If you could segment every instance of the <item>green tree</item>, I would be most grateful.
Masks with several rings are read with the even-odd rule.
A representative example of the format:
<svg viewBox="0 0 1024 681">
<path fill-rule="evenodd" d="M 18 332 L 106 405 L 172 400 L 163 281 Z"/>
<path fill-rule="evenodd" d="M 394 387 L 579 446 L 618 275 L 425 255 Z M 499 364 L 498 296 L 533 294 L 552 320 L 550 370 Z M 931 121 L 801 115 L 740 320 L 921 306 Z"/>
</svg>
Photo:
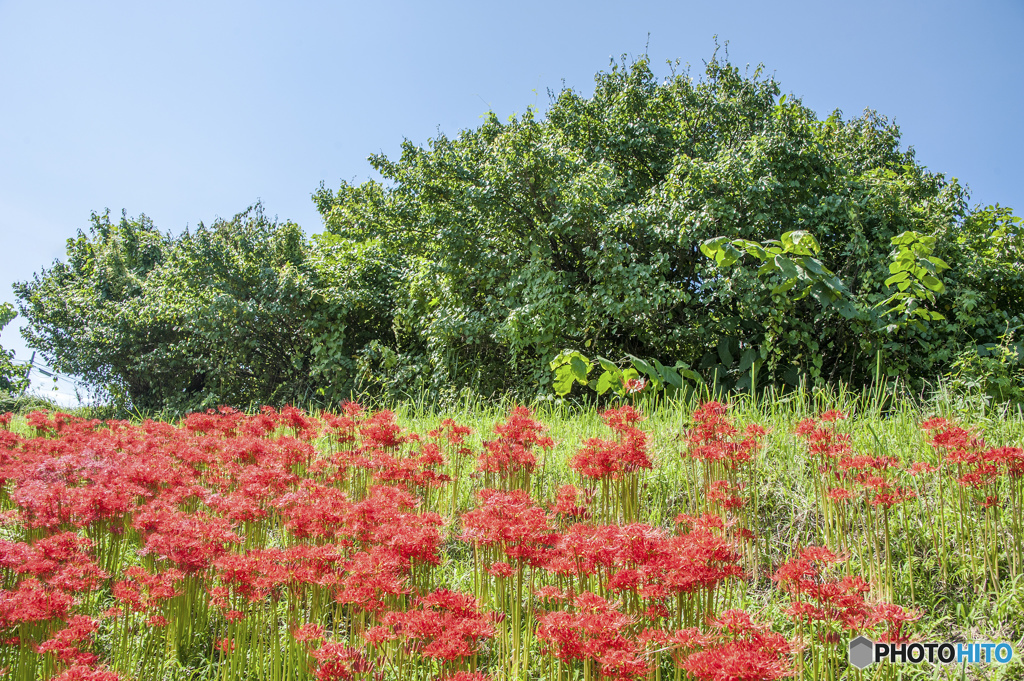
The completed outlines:
<svg viewBox="0 0 1024 681">
<path fill-rule="evenodd" d="M 59 371 L 102 385 L 125 405 L 178 411 L 210 406 L 340 399 L 367 387 L 396 395 L 425 391 L 436 396 L 467 386 L 485 394 L 550 392 L 555 357 L 562 389 L 590 381 L 573 373 L 572 352 L 634 367 L 653 381 L 715 380 L 727 388 L 750 389 L 753 383 L 869 383 L 894 374 L 922 383 L 944 373 L 994 365 L 985 359 L 1000 345 L 1000 394 L 1016 394 L 1004 384 L 1019 374 L 1007 344 L 1021 333 L 1024 292 L 1019 222 L 1006 208 L 970 209 L 964 187 L 918 164 L 894 125 L 871 110 L 846 121 L 838 110 L 822 120 L 758 69 L 747 75 L 713 55 L 699 81 L 675 70 L 659 80 L 645 58 L 598 73 L 590 98 L 566 88 L 555 94 L 544 117 L 532 109 L 503 122 L 491 113 L 479 127 L 417 145 L 405 141 L 399 158 L 370 157 L 383 180 L 318 189 L 312 196 L 328 231 L 308 240 L 296 225 L 268 220 L 259 208 L 176 237 L 160 234 L 147 218 L 94 216 L 91 230 L 68 242 L 68 258 L 16 287 L 27 340 Z"/>
<path fill-rule="evenodd" d="M 10 395 L 19 395 L 25 392 L 28 386 L 28 372 L 29 368 L 27 365 L 19 366 L 14 363 L 14 353 L 0 347 L 0 393 Z M 0 330 L 7 326 L 17 315 L 14 306 L 9 303 L 1 303 L 0 308 Z"/>
<path fill-rule="evenodd" d="M 699 82 L 680 72 L 658 81 L 645 58 L 598 75 L 590 98 L 567 89 L 555 95 L 545 118 L 530 110 L 503 123 L 492 114 L 479 128 L 430 140 L 425 148 L 404 142 L 400 158 L 370 157 L 385 183 L 343 184 L 337 192 L 322 188 L 314 197 L 330 232 L 351 240 L 371 239 L 393 254 L 405 273 L 395 293 L 395 338 L 379 340 L 377 376 L 416 376 L 426 388 L 472 384 L 484 392 L 546 390 L 551 377 L 548 362 L 563 348 L 576 348 L 592 356 L 653 358 L 669 366 L 680 360 L 728 386 L 748 387 L 755 372 L 766 381 L 794 384 L 801 380 L 865 383 L 876 379 L 878 357 L 885 356 L 885 372 L 925 379 L 947 370 L 957 349 L 967 342 L 993 342 L 996 327 L 1019 324 L 1020 258 L 1007 252 L 961 253 L 987 213 L 968 209 L 965 189 L 917 163 L 911 150 L 902 150 L 899 129 L 874 111 L 846 121 L 838 111 L 822 120 L 758 70 L 747 76 L 713 56 Z M 792 291 L 784 285 L 797 270 L 764 271 L 765 264 L 719 268 L 700 248 L 715 237 L 766 244 L 786 233 L 804 233 L 815 245 L 815 253 L 792 252 L 808 279 Z M 933 256 L 954 265 L 941 296 L 931 279 L 885 284 L 905 248 L 892 240 L 907 233 L 927 244 L 929 257 L 908 267 L 915 272 Z M 980 315 L 965 316 L 949 304 L 964 296 L 977 296 Z M 1005 272 L 999 291 L 982 284 L 990 266 Z M 974 259 L 970 281 L 957 269 L 962 256 Z"/>
<path fill-rule="evenodd" d="M 105 389 L 119 402 L 139 408 L 180 410 L 270 398 L 284 382 L 301 383 L 301 368 L 293 365 L 296 312 L 306 302 L 301 295 L 303 240 L 297 226 L 270 223 L 258 207 L 233 218 L 174 238 L 161 234 L 145 216 L 112 222 L 108 214 L 93 215 L 90 230 L 67 242 L 67 260 L 14 287 L 24 315 L 30 320 L 24 336 L 58 372 L 80 376 Z"/>
</svg>

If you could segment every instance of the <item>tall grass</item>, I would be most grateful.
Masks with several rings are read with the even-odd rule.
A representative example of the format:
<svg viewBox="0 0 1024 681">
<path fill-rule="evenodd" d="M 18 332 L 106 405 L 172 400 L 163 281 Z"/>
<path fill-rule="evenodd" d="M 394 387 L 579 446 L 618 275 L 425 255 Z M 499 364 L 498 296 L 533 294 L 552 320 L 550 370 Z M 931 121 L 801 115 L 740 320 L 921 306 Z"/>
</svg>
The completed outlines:
<svg viewBox="0 0 1024 681">
<path fill-rule="evenodd" d="M 741 429 L 752 423 L 766 429 L 750 461 L 732 463 L 695 456 L 695 414 L 705 402 L 727 399 L 707 387 L 680 397 L 642 396 L 635 401 L 652 466 L 604 481 L 582 475 L 571 462 L 587 440 L 613 438 L 597 407 L 543 400 L 528 406 L 551 444 L 526 444 L 535 466 L 482 472 L 480 462 L 516 404 L 465 396 L 442 409 L 424 397 L 377 407 L 393 409 L 397 426 L 426 440 L 449 419 L 470 429 L 461 446 L 441 442 L 447 485 L 416 487 L 415 506 L 394 511 L 414 521 L 428 511 L 443 516 L 435 562 L 411 560 L 407 590 L 382 597 L 380 609 L 334 598 L 329 583 L 250 599 L 232 591 L 222 608 L 211 600 L 212 587 L 228 583 L 212 564 L 174 579 L 174 562 L 147 550 L 153 536 L 131 514 L 39 529 L 25 526 L 17 479 L 20 450 L 8 445 L 4 469 L 12 471 L 0 501 L 12 520 L 0 529 L 5 541 L 33 546 L 65 529 L 92 539 L 89 554 L 108 577 L 76 595 L 71 611 L 95 616 L 121 602 L 124 613 L 103 619 L 87 648 L 124 678 L 226 681 L 305 679 L 349 658 L 352 678 L 433 679 L 444 674 L 486 672 L 503 679 L 605 679 L 599 662 L 556 655 L 551 614 L 561 608 L 582 618 L 582 607 L 555 594 L 591 592 L 608 623 L 616 612 L 626 618 L 613 636 L 636 638 L 644 627 L 669 633 L 696 626 L 708 647 L 716 634 L 714 618 L 731 608 L 743 609 L 793 644 L 790 661 L 801 678 L 950 678 L 975 673 L 981 678 L 1014 677 L 1020 666 L 956 670 L 936 665 L 878 666 L 863 674 L 845 666 L 844 647 L 854 632 L 831 621 L 793 618 L 794 603 L 814 601 L 802 585 L 785 590 L 778 571 L 810 547 L 826 547 L 835 555 L 812 562 L 820 584 L 858 576 L 871 585 L 866 603 L 891 603 L 920 618 L 901 624 L 915 640 L 1009 640 L 1024 655 L 1024 568 L 1021 478 L 1002 475 L 975 486 L 958 483 L 967 469 L 955 469 L 921 424 L 939 416 L 984 438 L 985 449 L 1021 446 L 1024 423 L 1021 411 L 999 410 L 981 400 L 940 391 L 927 402 L 891 386 L 856 392 L 842 388 L 731 396 L 726 419 Z M 723 528 L 707 530 L 733 547 L 744 575 L 676 599 L 664 615 L 647 615 L 649 600 L 638 592 L 609 586 L 618 569 L 555 573 L 527 554 L 510 553 L 509 542 L 465 538 L 471 519 L 488 501 L 480 492 L 489 487 L 508 508 L 536 508 L 557 533 L 568 533 L 574 522 L 553 512 L 568 484 L 578 490 L 593 526 L 647 527 L 667 538 L 701 530 L 701 517 L 721 518 Z M 445 607 L 418 600 L 445 589 L 472 596 L 494 624 L 493 636 L 481 636 L 471 653 L 448 662 L 423 654 L 427 639 L 410 639 L 404 613 L 448 613 Z M 336 451 L 356 455 L 369 441 L 365 435 L 349 441 L 326 431 L 313 440 L 314 457 L 287 464 L 298 478 L 318 476 L 354 502 L 375 503 L 371 486 L 381 481 L 365 468 L 332 479 L 326 472 Z M 19 679 L 46 678 L 69 666 L 31 649 L 64 627 L 62 620 L 17 623 L 0 650 L 0 664 Z M 323 544 L 286 528 L 281 504 L 262 519 L 233 524 L 245 541 L 228 541 L 227 556 L 268 555 L 267 569 L 286 565 L 276 551 Z M 114 589 L 130 568 L 144 568 L 137 579 L 171 579 L 171 595 L 138 612 L 128 612 Z M 649 679 L 683 678 L 685 659 L 698 660 L 677 642 L 642 646 Z M 839 476 L 833 463 L 845 454 L 815 453 L 812 438 L 835 438 L 852 456 L 871 457 L 860 478 Z M 52 417 L 15 417 L 8 428 L 21 436 L 74 443 L 50 426 Z M 175 501 L 178 511 L 224 517 L 209 503 L 186 495 Z M 11 558 L 0 569 L 9 592 L 25 581 Z M 354 554 L 336 558 L 332 580 L 343 580 L 355 569 Z M 324 627 L 318 648 L 296 631 L 299 624 Z M 204 475 L 220 467 L 233 476 L 230 464 L 190 462 Z M 271 436 L 299 437 L 299 429 L 279 422 Z M 384 454 L 407 457 L 414 445 L 379 447 Z M 312 418 L 326 422 L 330 414 L 314 411 Z M 847 418 L 817 420 L 831 411 Z M 927 465 L 911 475 L 912 464 Z"/>
</svg>

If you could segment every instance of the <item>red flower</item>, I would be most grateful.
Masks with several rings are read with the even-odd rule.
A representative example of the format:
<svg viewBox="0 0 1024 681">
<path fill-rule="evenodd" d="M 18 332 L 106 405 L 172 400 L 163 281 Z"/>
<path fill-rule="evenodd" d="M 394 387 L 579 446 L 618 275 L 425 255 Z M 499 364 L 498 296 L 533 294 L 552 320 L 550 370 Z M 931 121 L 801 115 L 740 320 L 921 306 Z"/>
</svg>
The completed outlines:
<svg viewBox="0 0 1024 681">
<path fill-rule="evenodd" d="M 342 681 L 354 678 L 356 674 L 370 670 L 371 666 L 360 651 L 337 642 L 329 642 L 312 652 L 313 657 L 318 661 L 315 678 L 319 681 Z"/>
<path fill-rule="evenodd" d="M 121 681 L 121 677 L 117 674 L 104 668 L 94 668 L 86 665 L 76 664 L 58 675 L 51 678 L 51 681 Z"/>
<path fill-rule="evenodd" d="M 417 599 L 414 607 L 403 612 L 387 612 L 383 618 L 384 626 L 392 631 L 394 637 L 418 642 L 420 653 L 425 657 L 450 661 L 474 654 L 479 640 L 492 638 L 495 630 L 490 616 L 481 612 L 477 600 L 471 595 L 444 589 L 440 589 Z"/>
<path fill-rule="evenodd" d="M 539 564 L 543 557 L 544 551 L 554 543 L 554 534 L 548 523 L 546 514 L 540 506 L 536 505 L 527 493 L 521 490 L 506 492 L 485 488 L 478 493 L 481 506 L 462 515 L 462 540 L 482 546 L 499 545 L 509 559 L 520 563 Z"/>
<path fill-rule="evenodd" d="M 323 640 L 325 633 L 324 628 L 320 625 L 308 623 L 293 631 L 293 637 L 298 641 L 304 643 L 308 643 L 312 641 Z"/>
<path fill-rule="evenodd" d="M 747 612 L 736 610 L 728 610 L 711 623 L 711 630 L 706 636 L 692 635 L 679 641 L 688 643 L 687 648 L 699 647 L 696 651 L 680 654 L 679 665 L 693 677 L 702 681 L 770 681 L 790 676 L 795 672 L 790 660 L 791 650 L 789 642 L 783 637 L 754 622 Z"/>
<path fill-rule="evenodd" d="M 531 411 L 525 407 L 520 406 L 512 409 L 506 422 L 494 426 L 495 433 L 499 435 L 499 439 L 483 443 L 485 450 L 479 457 L 479 471 L 509 475 L 520 471 L 531 472 L 536 465 L 536 458 L 533 453 L 533 448 L 549 449 L 555 444 L 551 438 L 540 435 L 547 428 L 531 418 Z"/>
</svg>

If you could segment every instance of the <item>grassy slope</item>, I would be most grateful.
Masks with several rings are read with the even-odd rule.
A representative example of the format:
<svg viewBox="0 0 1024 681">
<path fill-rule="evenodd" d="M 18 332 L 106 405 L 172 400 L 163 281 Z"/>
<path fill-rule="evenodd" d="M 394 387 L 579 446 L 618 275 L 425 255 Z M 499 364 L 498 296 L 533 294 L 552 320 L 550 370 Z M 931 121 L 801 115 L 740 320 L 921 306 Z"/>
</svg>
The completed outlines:
<svg viewBox="0 0 1024 681">
<path fill-rule="evenodd" d="M 832 408 L 852 413 L 840 429 L 851 434 L 855 452 L 892 455 L 906 465 L 913 461 L 937 461 L 918 424 L 926 417 L 941 415 L 981 431 L 989 446 L 1020 445 L 1024 440 L 1024 417 L 984 408 L 982 403 L 957 402 L 947 397 L 922 408 L 902 400 L 883 414 L 866 396 L 824 393 L 754 401 L 745 396 L 734 398 L 729 413 L 740 426 L 755 422 L 770 430 L 757 462 L 756 487 L 757 511 L 753 529 L 760 536 L 758 557 L 752 571 L 759 576 L 731 592 L 732 606 L 754 610 L 784 634 L 793 631 L 782 611 L 786 604 L 767 577 L 799 547 L 827 542 L 815 490 L 816 471 L 803 442 L 792 433 L 799 420 Z M 924 614 L 914 626 L 914 637 L 926 640 L 1010 641 L 1018 657 L 1024 654 L 1024 578 L 1003 578 L 997 586 L 973 583 L 967 572 L 968 556 L 951 538 L 944 554 L 927 541 L 931 524 L 951 528 L 956 521 L 951 495 L 940 518 L 938 498 L 924 490 L 919 498 L 907 503 L 906 521 L 893 522 L 891 542 L 894 574 L 892 600 Z M 640 521 L 669 528 L 677 514 L 702 509 L 701 484 L 681 454 L 685 448 L 683 437 L 698 398 L 687 401 L 639 405 L 646 417 L 641 427 L 650 435 L 654 469 L 642 476 Z M 531 492 L 540 503 L 550 503 L 559 485 L 582 482 L 567 463 L 586 438 L 611 436 L 593 408 L 582 409 L 565 404 L 541 403 L 534 406 L 535 417 L 545 425 L 556 444 L 531 482 Z M 467 442 L 476 452 L 492 434 L 492 426 L 504 418 L 510 405 L 469 403 L 445 411 L 408 401 L 393 406 L 401 426 L 423 434 L 448 416 L 474 429 Z M 446 556 L 435 584 L 471 591 L 471 573 L 465 549 L 453 538 L 446 543 Z M 473 507 L 481 481 L 472 477 L 475 462 L 467 460 L 460 471 L 444 471 L 462 480 L 456 497 L 444 504 L 460 513 Z M 1007 668 L 987 667 L 966 670 L 967 678 L 1022 678 L 1023 665 L 1017 660 Z M 904 670 L 906 678 L 960 678 L 961 669 L 907 666 Z M 873 548 L 850 540 L 848 569 L 858 572 Z M 1009 536 L 1004 528 L 996 540 L 1001 551 L 1009 548 Z M 193 674 L 192 678 L 215 678 L 213 668 Z M 11 426 L 28 435 L 28 428 L 20 417 Z"/>
</svg>

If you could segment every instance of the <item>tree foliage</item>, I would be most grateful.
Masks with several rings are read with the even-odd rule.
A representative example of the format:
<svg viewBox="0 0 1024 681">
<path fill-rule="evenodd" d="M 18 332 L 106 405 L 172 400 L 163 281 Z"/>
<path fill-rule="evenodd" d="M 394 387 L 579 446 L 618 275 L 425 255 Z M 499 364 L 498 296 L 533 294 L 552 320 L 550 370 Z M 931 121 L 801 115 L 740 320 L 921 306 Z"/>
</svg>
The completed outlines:
<svg viewBox="0 0 1024 681">
<path fill-rule="evenodd" d="M 576 352 L 639 364 L 652 382 L 664 373 L 642 367 L 674 367 L 673 372 L 746 390 L 753 380 L 781 384 L 874 381 L 879 371 L 923 381 L 972 363 L 964 358 L 1005 342 L 1021 325 L 1024 299 L 1019 222 L 1006 208 L 969 209 L 967 192 L 958 182 L 924 168 L 902 144 L 898 127 L 872 111 L 846 120 L 838 110 L 822 120 L 758 69 L 748 75 L 713 56 L 699 81 L 676 69 L 659 81 L 645 58 L 598 73 L 590 98 L 568 88 L 554 94 L 544 117 L 532 109 L 502 122 L 492 112 L 480 126 L 451 137 L 441 134 L 421 147 L 406 140 L 399 158 L 370 157 L 382 180 L 318 189 L 313 196 L 328 232 L 307 239 L 294 224 L 269 221 L 258 208 L 176 238 L 160 234 L 145 217 L 113 224 L 106 215 L 94 216 L 92 229 L 68 242 L 68 258 L 17 289 L 30 340 L 59 371 L 85 376 L 140 406 L 173 408 L 341 398 L 357 387 L 402 394 L 424 389 L 435 395 L 469 385 L 482 394 L 551 392 L 551 360 Z M 573 386 L 571 360 L 559 384 Z"/>
<path fill-rule="evenodd" d="M 269 220 L 258 205 L 228 220 L 220 220 L 174 238 L 161 234 L 145 216 L 113 223 L 107 214 L 93 216 L 90 231 L 68 241 L 67 259 L 15 288 L 25 314 L 32 321 L 26 337 L 58 371 L 78 375 L 107 389 L 117 400 L 141 409 L 189 410 L 225 404 L 252 405 L 309 399 L 322 384 L 340 385 L 353 373 L 333 351 L 338 339 L 346 333 L 362 342 L 381 332 L 345 285 L 365 267 L 354 265 L 347 273 L 329 277 L 333 271 L 320 265 L 331 247 L 313 248 L 297 225 Z M 359 259 L 353 254 L 335 257 L 336 261 Z"/>
<path fill-rule="evenodd" d="M 25 392 L 28 386 L 28 372 L 29 368 L 26 364 L 20 366 L 14 363 L 14 353 L 0 347 L 0 395 L 19 395 Z M 14 306 L 9 303 L 1 303 L 0 308 L 0 330 L 7 326 L 16 316 Z"/>
<path fill-rule="evenodd" d="M 532 110 L 502 123 L 492 114 L 480 128 L 434 139 L 424 148 L 405 142 L 400 159 L 370 158 L 385 181 L 318 191 L 316 200 L 330 232 L 355 240 L 373 237 L 406 260 L 392 363 L 414 365 L 425 382 L 475 384 L 484 390 L 544 390 L 551 379 L 548 361 L 566 347 L 612 358 L 645 357 L 670 366 L 679 361 L 728 386 L 747 388 L 753 375 L 778 383 L 874 380 L 880 362 L 885 373 L 926 379 L 947 370 L 956 353 L 1021 324 L 1020 250 L 994 251 L 996 221 L 1013 221 L 1007 213 L 968 209 L 965 188 L 916 162 L 912 151 L 902 149 L 899 129 L 874 111 L 846 121 L 838 111 L 822 120 L 757 70 L 749 77 L 713 57 L 699 82 L 680 72 L 658 82 L 645 59 L 598 74 L 592 98 L 567 89 L 557 95 L 543 120 Z M 989 267 L 1003 273 L 998 287 L 983 282 Z M 947 261 L 956 265 L 943 286 L 938 277 Z M 978 301 L 965 311 L 954 300 Z M 993 244 L 981 253 L 978 238 Z"/>
</svg>

